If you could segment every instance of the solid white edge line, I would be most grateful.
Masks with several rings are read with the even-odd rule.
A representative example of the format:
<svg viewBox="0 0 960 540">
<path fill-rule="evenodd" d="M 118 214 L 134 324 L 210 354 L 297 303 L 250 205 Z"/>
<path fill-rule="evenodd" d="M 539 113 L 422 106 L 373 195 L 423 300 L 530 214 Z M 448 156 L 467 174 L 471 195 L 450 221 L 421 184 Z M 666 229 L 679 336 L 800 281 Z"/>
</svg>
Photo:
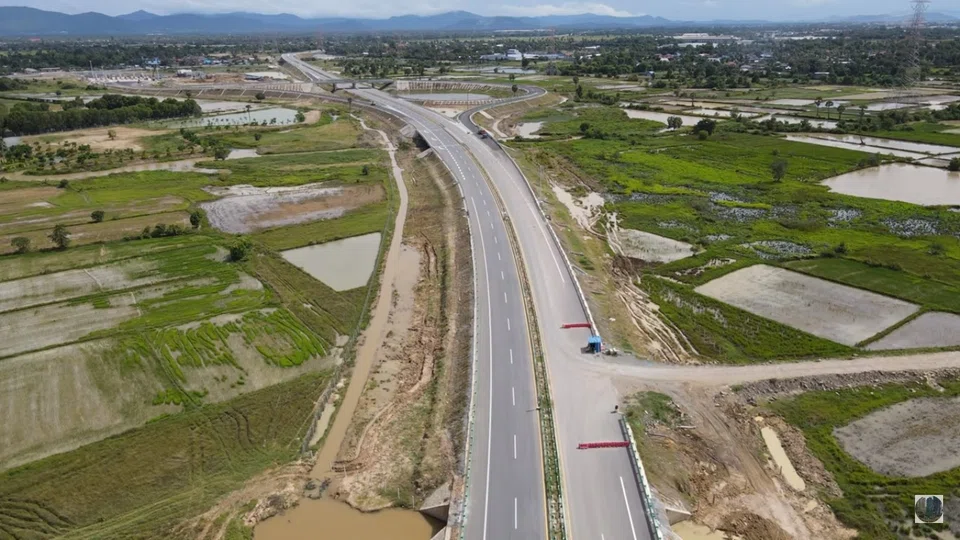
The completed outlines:
<svg viewBox="0 0 960 540">
<path fill-rule="evenodd" d="M 633 538 L 633 540 L 637 540 L 636 530 L 633 522 L 632 513 L 630 509 L 625 488 L 624 481 L 621 475 L 620 481 L 625 503 L 631 530 Z"/>
</svg>

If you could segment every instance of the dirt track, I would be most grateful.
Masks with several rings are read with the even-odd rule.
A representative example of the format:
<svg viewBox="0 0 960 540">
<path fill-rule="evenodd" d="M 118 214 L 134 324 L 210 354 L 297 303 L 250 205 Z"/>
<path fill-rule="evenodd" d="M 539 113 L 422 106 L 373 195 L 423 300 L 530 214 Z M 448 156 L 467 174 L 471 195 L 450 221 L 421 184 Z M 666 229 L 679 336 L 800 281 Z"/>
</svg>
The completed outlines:
<svg viewBox="0 0 960 540">
<path fill-rule="evenodd" d="M 592 357 L 585 359 L 591 370 L 631 380 L 697 383 L 710 386 L 719 386 L 758 381 L 766 379 L 782 379 L 831 374 L 852 374 L 870 371 L 929 371 L 947 368 L 960 368 L 960 351 L 935 353 L 880 356 L 845 359 L 833 359 L 738 366 L 677 366 L 642 362 L 624 356 L 614 359 Z"/>
</svg>

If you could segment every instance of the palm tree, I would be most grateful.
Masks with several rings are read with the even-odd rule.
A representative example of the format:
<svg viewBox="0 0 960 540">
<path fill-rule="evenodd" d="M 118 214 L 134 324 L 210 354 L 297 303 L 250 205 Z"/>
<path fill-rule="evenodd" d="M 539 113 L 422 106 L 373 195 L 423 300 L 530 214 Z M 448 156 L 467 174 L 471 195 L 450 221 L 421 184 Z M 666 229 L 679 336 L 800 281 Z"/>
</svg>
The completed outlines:
<svg viewBox="0 0 960 540">
<path fill-rule="evenodd" d="M 815 99 L 816 108 L 817 118 L 819 118 L 819 110 L 823 100 L 820 96 Z"/>
<path fill-rule="evenodd" d="M 252 106 L 249 104 L 248 103 L 245 107 L 246 111 L 248 115 L 248 120 L 249 122 L 251 118 L 250 113 Z"/>
<path fill-rule="evenodd" d="M 826 113 L 829 121 L 830 117 L 830 113 L 829 108 L 833 107 L 834 103 L 831 99 L 826 102 L 826 109 L 827 107 Z"/>
<path fill-rule="evenodd" d="M 846 110 L 846 106 L 842 104 L 841 104 L 837 106 L 838 118 L 838 120 L 842 120 L 842 115 L 845 110 Z"/>
</svg>

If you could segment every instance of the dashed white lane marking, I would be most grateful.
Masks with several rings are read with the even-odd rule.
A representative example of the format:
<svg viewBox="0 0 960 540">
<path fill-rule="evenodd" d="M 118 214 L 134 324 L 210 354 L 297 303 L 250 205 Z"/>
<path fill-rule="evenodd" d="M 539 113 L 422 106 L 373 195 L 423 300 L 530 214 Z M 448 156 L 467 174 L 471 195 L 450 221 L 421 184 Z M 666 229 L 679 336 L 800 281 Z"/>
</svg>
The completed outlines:
<svg viewBox="0 0 960 540">
<path fill-rule="evenodd" d="M 516 434 L 514 434 L 513 439 L 513 450 L 514 458 L 516 461 L 517 457 L 517 439 Z"/>
<path fill-rule="evenodd" d="M 498 237 L 494 236 L 495 245 L 496 244 L 498 244 Z"/>
<path fill-rule="evenodd" d="M 504 272 L 502 270 L 501 273 L 501 280 L 505 280 Z"/>
<path fill-rule="evenodd" d="M 518 522 L 517 503 L 517 499 L 515 496 L 514 505 L 514 527 L 516 531 L 518 528 Z"/>
<path fill-rule="evenodd" d="M 509 332 L 511 329 L 510 319 L 508 317 L 506 321 L 507 323 L 507 328 Z"/>
<path fill-rule="evenodd" d="M 511 348 L 509 351 L 510 363 L 513 364 L 513 352 Z"/>
<path fill-rule="evenodd" d="M 515 398 L 515 387 L 513 387 L 511 388 L 512 400 L 512 405 L 514 406 L 516 405 Z"/>
<path fill-rule="evenodd" d="M 508 303 L 508 299 L 507 294 L 508 293 L 504 292 L 504 300 L 505 304 Z"/>
<path fill-rule="evenodd" d="M 501 257 L 500 252 L 497 253 L 498 259 L 499 260 L 497 261 L 502 260 Z"/>
</svg>

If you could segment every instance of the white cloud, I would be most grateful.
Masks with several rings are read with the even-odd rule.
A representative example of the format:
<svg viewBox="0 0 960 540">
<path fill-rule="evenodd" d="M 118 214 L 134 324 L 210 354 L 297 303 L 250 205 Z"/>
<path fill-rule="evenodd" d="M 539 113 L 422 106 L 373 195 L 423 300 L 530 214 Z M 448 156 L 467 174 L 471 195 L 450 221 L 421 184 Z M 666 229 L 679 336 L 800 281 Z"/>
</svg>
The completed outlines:
<svg viewBox="0 0 960 540">
<path fill-rule="evenodd" d="M 566 2 L 561 4 L 541 4 L 528 6 L 508 5 L 502 5 L 495 11 L 505 15 L 520 16 L 576 15 L 586 13 L 619 17 L 627 17 L 639 15 L 623 10 L 617 9 L 606 4 L 587 2 Z"/>
</svg>

